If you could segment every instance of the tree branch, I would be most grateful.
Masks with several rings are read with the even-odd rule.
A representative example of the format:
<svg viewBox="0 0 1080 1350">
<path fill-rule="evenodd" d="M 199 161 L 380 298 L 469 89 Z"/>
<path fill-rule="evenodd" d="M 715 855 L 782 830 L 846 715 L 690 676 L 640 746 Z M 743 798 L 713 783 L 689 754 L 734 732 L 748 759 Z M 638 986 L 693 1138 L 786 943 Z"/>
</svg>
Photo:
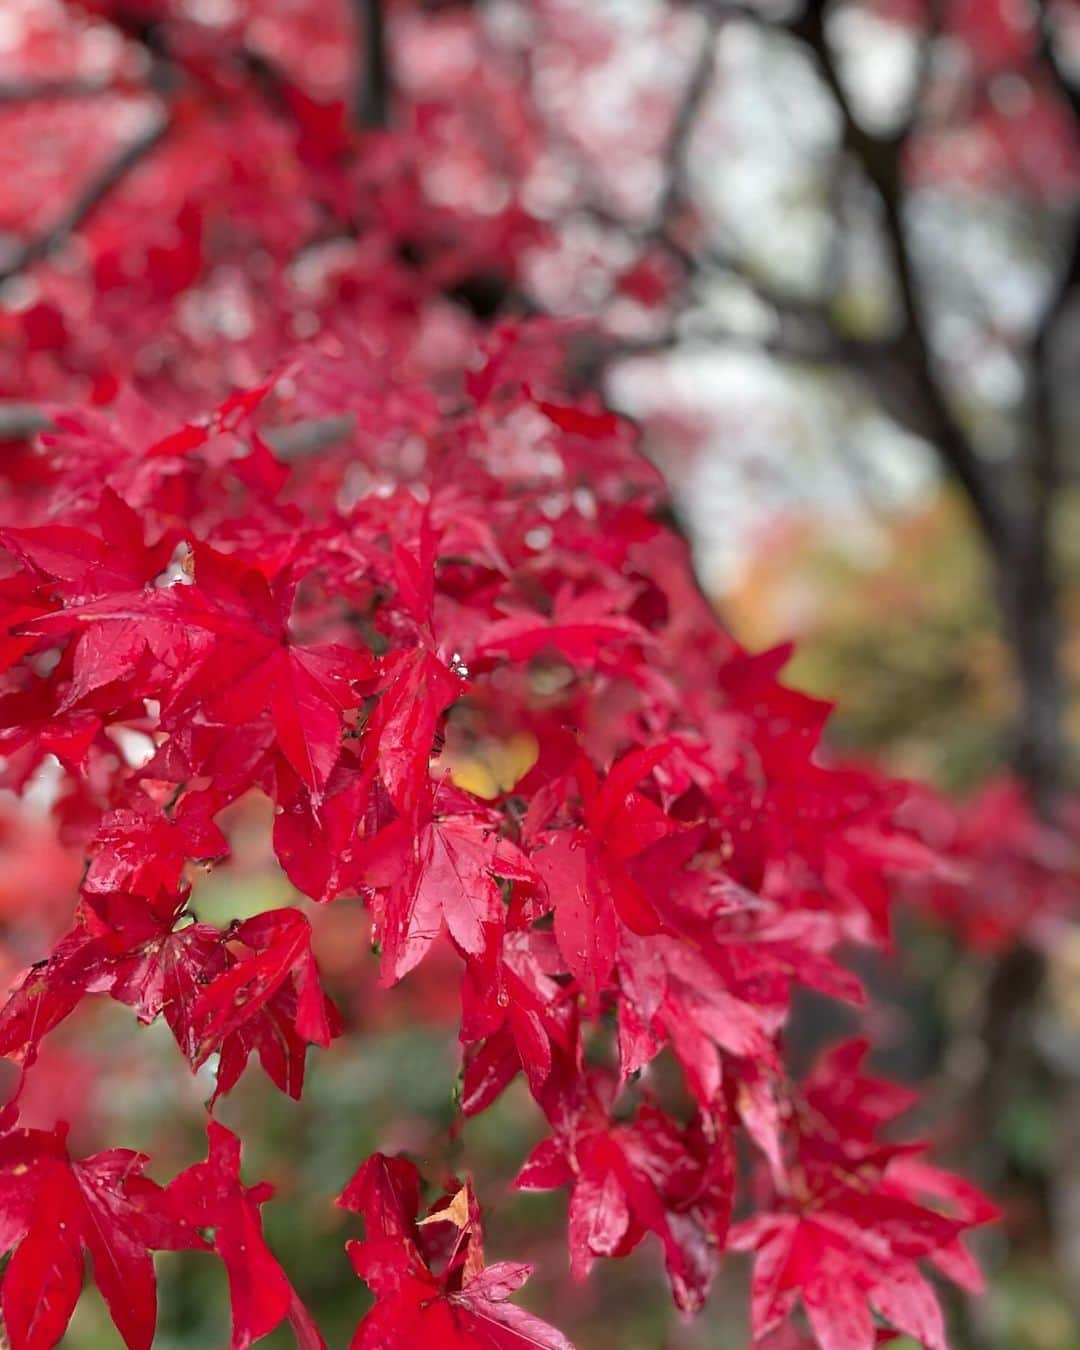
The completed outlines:
<svg viewBox="0 0 1080 1350">
<path fill-rule="evenodd" d="M 43 259 L 62 245 L 92 214 L 137 164 L 160 143 L 170 126 L 170 118 L 163 113 L 140 135 L 132 141 L 78 194 L 73 202 L 50 227 L 20 245 L 13 256 L 0 264 L 0 286 L 33 264 Z"/>
<path fill-rule="evenodd" d="M 1016 756 L 1039 810 L 1048 817 L 1055 817 L 1067 770 L 1067 754 L 1062 735 L 1065 696 L 1060 666 L 1061 630 L 1058 595 L 1059 585 L 1052 554 L 1054 513 L 1063 479 L 1060 442 L 1055 403 L 1055 345 L 1063 319 L 1080 292 L 1080 220 L 1074 212 L 1065 259 L 1030 345 L 1028 403 L 1030 411 L 1030 506 L 1003 581 L 1010 589 L 1013 631 L 1026 705 L 1018 728 Z"/>
<path fill-rule="evenodd" d="M 353 112 L 356 125 L 364 129 L 382 129 L 389 125 L 392 84 L 383 0 L 354 0 L 357 17 L 357 29 L 361 47 Z"/>
<path fill-rule="evenodd" d="M 712 84 L 715 71 L 717 36 L 721 20 L 720 12 L 711 8 L 703 16 L 704 30 L 700 48 L 688 79 L 684 93 L 676 109 L 663 158 L 666 170 L 666 181 L 657 208 L 655 229 L 664 231 L 686 195 L 687 160 L 690 142 Z"/>
<path fill-rule="evenodd" d="M 1069 105 L 1072 110 L 1074 121 L 1080 125 L 1080 87 L 1069 78 L 1057 52 L 1054 29 L 1046 0 L 1036 0 L 1036 8 L 1039 26 L 1040 40 L 1040 55 L 1049 68 L 1059 92 Z"/>
<path fill-rule="evenodd" d="M 824 0 L 810 0 L 801 19 L 788 29 L 808 47 L 841 117 L 844 144 L 876 191 L 882 204 L 885 236 L 892 258 L 901 302 L 902 330 L 899 338 L 912 376 L 912 392 L 922 401 L 924 429 L 947 470 L 962 485 L 981 528 L 995 554 L 1001 556 L 1008 550 L 1012 536 L 1012 513 L 992 473 L 982 461 L 953 412 L 934 365 L 915 268 L 903 219 L 902 154 L 919 117 L 917 103 L 899 131 L 887 136 L 870 135 L 858 122 L 843 84 L 826 32 Z M 930 68 L 928 55 L 920 64 L 924 72 Z"/>
<path fill-rule="evenodd" d="M 866 132 L 856 117 L 829 43 L 825 22 L 826 0 L 808 0 L 800 14 L 789 19 L 774 19 L 744 0 L 712 0 L 712 13 L 718 17 L 743 19 L 769 31 L 783 32 L 801 43 L 809 52 L 835 104 L 841 120 L 844 145 L 876 191 L 882 204 L 886 241 L 892 257 L 901 303 L 903 329 L 894 344 L 875 342 L 864 355 L 875 389 L 885 396 L 885 407 L 895 416 L 900 401 L 882 380 L 881 371 L 908 372 L 902 394 L 905 424 L 916 428 L 932 444 L 948 473 L 960 482 L 992 551 L 1000 557 L 1010 546 L 1013 524 L 1011 510 L 992 473 L 982 461 L 952 409 L 934 365 L 914 265 L 906 235 L 902 209 L 904 189 L 901 174 L 902 155 L 919 119 L 922 97 L 932 67 L 932 49 L 942 22 L 943 0 L 932 0 L 909 112 L 897 130 L 884 136 Z M 849 356 L 858 351 L 856 341 L 837 334 Z M 883 367 L 882 354 L 890 358 Z"/>
<path fill-rule="evenodd" d="M 0 442 L 23 440 L 49 427 L 49 419 L 40 408 L 30 403 L 16 402 L 0 402 Z"/>
<path fill-rule="evenodd" d="M 302 420 L 296 422 L 263 428 L 261 432 L 262 438 L 278 458 L 286 462 L 305 458 L 346 439 L 355 429 L 356 419 L 353 413 Z M 44 408 L 31 403 L 0 401 L 0 443 L 25 439 L 49 428 L 52 424 Z"/>
<path fill-rule="evenodd" d="M 658 335 L 640 338 L 615 336 L 598 338 L 599 358 L 602 365 L 630 357 L 658 355 L 676 350 L 724 347 L 765 353 L 796 364 L 833 366 L 843 358 L 832 342 L 832 334 L 817 334 L 780 327 L 768 334 L 747 333 L 736 328 L 710 323 L 684 330 L 671 330 Z"/>
<path fill-rule="evenodd" d="M 923 103 L 933 72 L 935 46 L 943 31 L 946 9 L 945 0 L 927 0 L 926 25 L 918 53 L 911 97 L 907 114 L 898 134 L 902 142 L 906 142 L 916 130 L 920 121 Z"/>
<path fill-rule="evenodd" d="M 53 80 L 0 82 L 0 105 L 42 101 L 75 99 L 95 96 L 110 92 L 112 87 L 108 81 L 73 78 L 69 80 Z"/>
<path fill-rule="evenodd" d="M 1032 341 L 1031 351 L 1032 373 L 1032 411 L 1037 430 L 1033 469 L 1037 511 L 1044 515 L 1048 512 L 1060 483 L 1061 473 L 1053 405 L 1052 346 L 1061 322 L 1070 306 L 1080 292 L 1080 217 L 1074 216 L 1063 267 Z"/>
</svg>

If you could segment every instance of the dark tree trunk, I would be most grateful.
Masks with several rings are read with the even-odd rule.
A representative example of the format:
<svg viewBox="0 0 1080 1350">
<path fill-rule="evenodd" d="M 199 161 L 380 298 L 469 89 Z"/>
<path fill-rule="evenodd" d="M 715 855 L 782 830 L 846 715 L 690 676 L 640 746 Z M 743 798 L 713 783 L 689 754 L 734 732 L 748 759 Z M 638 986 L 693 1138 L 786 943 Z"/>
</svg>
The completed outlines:
<svg viewBox="0 0 1080 1350">
<path fill-rule="evenodd" d="M 1048 819 L 1054 819 L 1066 777 L 1067 748 L 1064 736 L 1064 694 L 1061 667 L 1061 628 L 1057 579 L 1054 574 L 1049 533 L 1049 521 L 1037 521 L 999 562 L 1000 597 L 1005 633 L 1013 650 L 1016 684 L 1016 704 L 1010 756 L 1020 777 L 1026 782 L 1037 810 Z"/>
</svg>

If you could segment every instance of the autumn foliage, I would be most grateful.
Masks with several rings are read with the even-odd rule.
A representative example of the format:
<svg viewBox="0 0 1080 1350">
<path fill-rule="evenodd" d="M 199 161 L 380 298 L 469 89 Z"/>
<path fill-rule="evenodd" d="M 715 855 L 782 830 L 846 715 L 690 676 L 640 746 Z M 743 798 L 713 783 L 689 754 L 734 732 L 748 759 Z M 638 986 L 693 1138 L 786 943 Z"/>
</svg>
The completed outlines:
<svg viewBox="0 0 1080 1350">
<path fill-rule="evenodd" d="M 238 1347 L 292 1315 L 301 1338 L 314 1336 L 281 1272 L 257 1239 L 261 1192 L 237 1182 L 239 1142 L 212 1121 L 216 1103 L 254 1058 L 282 1091 L 299 1096 L 309 1045 L 327 1046 L 342 1023 L 324 994 L 299 906 L 273 910 L 222 930 L 199 921 L 191 862 L 222 862 L 229 846 L 213 817 L 244 793 L 274 801 L 274 849 L 298 891 L 321 903 L 360 894 L 387 990 L 446 942 L 461 958 L 462 1112 L 482 1112 L 522 1070 L 551 1136 L 524 1162 L 518 1185 L 570 1188 L 568 1237 L 574 1273 L 652 1237 L 660 1243 L 677 1305 L 692 1312 L 704 1299 L 724 1248 L 756 1250 L 755 1327 L 763 1337 L 801 1300 L 825 1346 L 870 1344 L 872 1312 L 934 1346 L 944 1342 L 932 1288 L 917 1267 L 922 1257 L 970 1287 L 977 1277 L 958 1237 L 992 1211 L 956 1182 L 879 1137 L 907 1092 L 862 1078 L 852 1045 L 794 1084 L 780 1052 L 793 983 L 860 1000 L 858 981 L 834 960 L 844 940 L 884 941 L 892 873 L 935 867 L 934 855 L 892 823 L 902 792 L 864 773 L 831 770 L 817 761 L 826 708 L 777 682 L 784 653 L 748 656 L 724 633 L 695 589 L 684 547 L 655 513 L 664 501 L 659 476 L 637 455 L 626 423 L 590 406 L 553 402 L 529 390 L 530 363 L 504 332 L 467 376 L 452 405 L 434 410 L 411 464 L 352 445 L 303 460 L 289 474 L 270 456 L 255 427 L 269 384 L 161 438 L 100 415 L 66 413 L 42 436 L 28 508 L 38 523 L 5 528 L 7 778 L 16 787 L 53 754 L 66 770 L 55 811 L 84 834 L 88 859 L 74 925 L 23 979 L 0 1017 L 0 1049 L 31 1073 L 41 1040 L 86 997 L 109 995 L 147 1024 L 160 1016 L 194 1069 L 216 1057 L 208 1162 L 160 1191 L 109 1154 L 71 1165 L 59 1136 L 20 1131 L 8 1106 L 8 1331 L 17 1345 L 52 1345 L 65 1326 L 76 1293 L 79 1234 L 117 1249 L 95 1263 L 107 1298 L 112 1269 L 144 1292 L 134 1321 L 120 1323 L 129 1345 L 147 1345 L 154 1325 L 149 1250 L 199 1244 L 208 1228 L 230 1273 Z M 448 1266 L 414 1226 L 417 1179 L 404 1163 L 366 1164 L 342 1202 L 363 1211 L 368 1240 L 352 1252 L 380 1303 L 356 1344 L 391 1344 L 376 1327 L 438 1316 L 465 1344 L 528 1344 L 500 1300 L 510 1275 L 482 1273 L 472 1196 L 438 1224 L 458 1222 Z M 536 761 L 502 792 L 479 798 L 445 770 L 455 751 L 527 732 Z M 649 1092 L 649 1064 L 672 1054 L 684 1075 L 686 1099 L 678 1111 Z M 387 389 L 382 418 L 413 418 L 425 389 Z M 758 1161 L 740 1178 L 736 1142 L 745 1133 Z M 110 1216 L 91 1229 L 78 1205 L 98 1203 Z M 302 359 L 279 384 L 306 388 Z M 352 362 L 334 367 L 342 392 L 350 387 Z"/>
<path fill-rule="evenodd" d="M 863 1043 L 834 1047 L 805 1079 L 791 1076 L 784 1052 L 794 985 L 857 1005 L 865 994 L 841 959 L 845 943 L 888 944 L 895 882 L 954 886 L 957 873 L 898 812 L 909 791 L 872 772 L 831 766 L 819 746 L 829 707 L 782 684 L 786 650 L 748 654 L 722 628 L 695 584 L 686 543 L 669 527 L 662 477 L 637 451 L 635 429 L 564 377 L 569 327 L 541 319 L 487 325 L 473 302 L 478 269 L 511 289 L 545 226 L 516 200 L 474 213 L 439 201 L 433 164 L 465 174 L 475 201 L 495 173 L 467 133 L 467 102 L 498 101 L 514 154 L 499 170 L 515 183 L 530 172 L 540 137 L 497 66 L 466 96 L 467 77 L 392 132 L 354 130 L 345 103 L 305 86 L 303 70 L 252 55 L 244 22 L 208 36 L 181 8 L 147 2 L 91 5 L 115 26 L 117 98 L 139 79 L 132 42 L 169 66 L 160 143 L 86 226 L 82 269 L 41 266 L 34 303 L 9 313 L 8 390 L 46 399 L 47 428 L 10 446 L 4 472 L 0 734 L 4 786 L 21 793 L 54 765 L 53 817 L 86 864 L 68 932 L 17 980 L 0 1017 L 0 1052 L 20 1067 L 0 1136 L 3 1325 L 13 1350 L 46 1350 L 62 1338 L 81 1288 L 84 1252 L 128 1350 L 149 1348 L 155 1329 L 154 1251 L 212 1250 L 228 1272 L 236 1350 L 289 1319 L 302 1348 L 323 1341 L 262 1235 L 259 1210 L 271 1188 L 240 1181 L 240 1141 L 214 1114 L 243 1073 L 259 1071 L 298 1099 L 310 1056 L 345 1031 L 312 955 L 311 907 L 361 896 L 352 941 L 371 948 L 384 1000 L 439 947 L 453 951 L 460 974 L 461 1115 L 480 1114 L 521 1074 L 547 1130 L 515 1184 L 568 1192 L 567 1245 L 575 1277 L 648 1241 L 661 1251 L 676 1306 L 699 1310 L 726 1251 L 752 1252 L 752 1334 L 761 1345 L 863 1350 L 901 1331 L 934 1350 L 946 1343 L 932 1272 L 973 1291 L 980 1276 L 962 1241 L 994 1208 L 891 1129 L 913 1095 L 862 1072 Z M 566 1347 L 563 1336 L 509 1300 L 531 1268 L 484 1255 L 479 1203 L 469 1180 L 420 1175 L 411 1160 L 375 1154 L 342 1179 L 341 1205 L 364 1220 L 347 1254 L 376 1299 L 354 1347 Z M 191 1069 L 212 1068 L 207 1158 L 163 1185 L 143 1175 L 148 1159 L 120 1148 L 73 1160 L 64 1133 L 20 1126 L 19 1105 L 43 1041 L 86 1000 L 108 998 L 132 1009 L 132 1030 L 163 1018 Z M 202 868 L 229 865 L 223 810 L 254 794 L 273 803 L 273 846 L 297 902 L 219 928 L 199 918 Z M 526 749 L 513 770 L 481 785 L 457 767 L 510 743 Z M 267 5 L 262 36 L 284 18 Z"/>
</svg>

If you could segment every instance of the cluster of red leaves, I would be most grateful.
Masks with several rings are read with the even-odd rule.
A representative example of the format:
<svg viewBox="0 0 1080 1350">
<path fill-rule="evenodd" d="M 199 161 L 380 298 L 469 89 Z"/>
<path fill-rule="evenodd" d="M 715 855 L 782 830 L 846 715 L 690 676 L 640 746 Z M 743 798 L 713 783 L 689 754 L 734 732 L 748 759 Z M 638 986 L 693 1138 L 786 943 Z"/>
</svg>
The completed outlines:
<svg viewBox="0 0 1080 1350">
<path fill-rule="evenodd" d="M 0 102 L 1 160 L 13 183 L 0 197 L 0 273 L 6 260 L 4 235 L 31 238 L 57 228 L 67 202 L 84 194 L 143 136 L 159 135 L 152 154 L 141 155 L 82 225 L 77 248 L 60 248 L 26 272 L 26 284 L 0 306 L 0 393 L 10 397 L 111 401 L 120 377 L 182 413 L 258 379 L 298 340 L 316 336 L 340 349 L 369 339 L 381 355 L 437 378 L 444 363 L 465 362 L 474 326 L 467 308 L 453 301 L 462 288 L 517 286 L 530 248 L 546 233 L 542 222 L 520 203 L 524 187 L 540 170 L 541 130 L 511 60 L 491 47 L 466 7 L 408 23 L 411 4 L 400 5 L 395 47 L 398 86 L 416 83 L 392 130 L 360 130 L 350 123 L 347 89 L 355 58 L 356 7 L 348 0 L 299 5 L 281 0 L 242 0 L 210 18 L 188 4 L 67 0 L 59 5 L 29 1 L 20 78 L 32 82 L 44 48 L 52 80 L 75 78 L 94 55 L 104 90 L 78 98 Z M 161 78 L 147 81 L 145 34 L 150 33 Z M 51 147 L 48 157 L 30 153 L 43 140 Z"/>
<path fill-rule="evenodd" d="M 244 1187 L 239 1178 L 240 1141 L 216 1121 L 210 1121 L 208 1161 L 190 1166 L 163 1189 L 143 1175 L 147 1156 L 119 1148 L 76 1161 L 69 1156 L 64 1125 L 50 1132 L 9 1126 L 0 1137 L 0 1246 L 11 1254 L 0 1297 L 7 1338 L 12 1346 L 49 1350 L 64 1334 L 83 1286 L 84 1248 L 91 1256 L 95 1280 L 128 1350 L 150 1350 L 156 1322 L 156 1282 L 151 1252 L 188 1249 L 216 1251 L 227 1272 L 233 1311 L 231 1350 L 242 1350 L 289 1318 L 300 1350 L 325 1350 L 322 1340 L 263 1238 L 259 1208 L 273 1193 L 271 1186 Z M 203 1235 L 212 1229 L 212 1243 Z"/>
<path fill-rule="evenodd" d="M 6 141 L 26 145 L 36 118 L 54 130 L 53 177 L 78 181 L 115 155 L 117 119 L 162 116 L 162 138 L 83 223 L 76 248 L 24 271 L 22 291 L 1 314 L 0 389 L 80 404 L 50 407 L 50 430 L 6 454 L 0 530 L 0 784 L 20 794 L 56 769 L 55 819 L 88 860 L 70 930 L 17 984 L 0 1016 L 0 1052 L 31 1072 L 41 1040 L 91 996 L 109 995 L 145 1023 L 163 1019 L 188 1064 L 214 1076 L 210 1113 L 255 1057 L 282 1092 L 301 1095 L 309 1045 L 326 1046 L 343 1027 L 323 988 L 300 903 L 220 928 L 199 919 L 198 869 L 228 857 L 220 813 L 251 793 L 273 802 L 275 855 L 296 889 L 318 903 L 363 896 L 385 987 L 439 952 L 460 970 L 461 1112 L 481 1113 L 521 1074 L 550 1132 L 520 1173 L 521 1188 L 569 1187 L 569 1249 L 574 1273 L 655 1240 L 681 1310 L 699 1308 L 726 1249 L 755 1250 L 754 1338 L 772 1345 L 796 1307 L 824 1350 L 860 1350 L 897 1328 L 941 1345 L 940 1313 L 918 1262 L 973 1285 L 959 1236 L 990 1213 L 972 1192 L 876 1136 L 907 1099 L 858 1075 L 856 1048 L 838 1050 L 806 1084 L 791 1081 L 782 1057 L 792 984 L 858 1003 L 861 987 L 835 958 L 841 943 L 887 941 L 893 875 L 950 877 L 918 834 L 895 823 L 903 792 L 868 772 L 825 768 L 817 749 L 828 708 L 780 684 L 785 651 L 749 656 L 724 633 L 694 584 L 685 544 L 666 527 L 660 476 L 637 455 L 632 429 L 594 401 L 569 399 L 552 376 L 564 362 L 552 325 L 500 326 L 475 345 L 485 286 L 513 292 L 549 227 L 552 152 L 515 61 L 485 45 L 471 6 L 396 5 L 397 127 L 358 132 L 347 117 L 353 6 L 242 0 L 215 22 L 172 0 L 84 0 L 113 43 L 92 138 L 81 103 L 34 103 Z M 261 1235 L 258 1207 L 269 1190 L 241 1186 L 237 1138 L 210 1119 L 209 1157 L 162 1189 L 141 1176 L 142 1157 L 114 1151 L 72 1163 L 62 1135 L 18 1126 L 19 1082 L 0 1132 L 0 1213 L 8 1251 L 2 1309 L 12 1350 L 45 1350 L 61 1337 L 79 1290 L 84 1245 L 127 1346 L 149 1346 L 155 1320 L 152 1250 L 213 1246 L 230 1276 L 236 1350 L 290 1318 L 302 1348 L 321 1341 Z M 529 1273 L 522 1265 L 484 1266 L 475 1196 L 458 1187 L 423 1220 L 412 1165 L 375 1156 L 341 1197 L 367 1224 L 350 1255 L 377 1298 L 355 1345 L 565 1345 L 507 1299 Z M 650 249 L 618 259 L 614 292 L 649 308 L 679 286 L 679 270 Z M 481 796 L 453 768 L 477 750 L 518 739 L 538 748 L 516 779 Z M 602 59 L 603 33 L 575 6 L 537 0 L 536 13 L 575 24 L 582 70 Z M 36 188 L 0 202 L 5 230 L 31 237 L 54 194 Z M 51 6 L 35 43 L 77 72 L 81 46 Z M 338 428 L 287 466 L 268 446 L 282 426 Z M 239 386 L 212 414 L 176 425 L 160 409 L 190 411 Z M 626 162 L 582 135 L 588 160 Z"/>
<path fill-rule="evenodd" d="M 71 410 L 42 439 L 25 480 L 10 479 L 24 523 L 3 528 L 3 784 L 22 791 L 51 755 L 63 768 L 53 810 L 90 855 L 73 927 L 18 985 L 0 1017 L 0 1052 L 31 1068 L 40 1041 L 89 995 L 110 994 L 145 1023 L 162 1016 L 192 1068 L 214 1064 L 213 1104 L 234 1085 L 253 1051 L 281 1090 L 300 1095 L 308 1044 L 327 1045 L 342 1026 L 320 983 L 304 912 L 284 907 L 220 929 L 199 920 L 189 864 L 225 859 L 229 846 L 214 817 L 243 794 L 261 792 L 274 803 L 274 850 L 294 886 L 315 901 L 364 896 L 385 987 L 407 975 L 438 944 L 449 944 L 461 960 L 462 1111 L 482 1112 L 522 1070 L 551 1133 L 523 1169 L 521 1187 L 570 1186 L 569 1246 L 575 1274 L 652 1236 L 660 1242 L 678 1307 L 700 1307 L 725 1247 L 760 1249 L 754 1329 L 765 1336 L 799 1296 L 823 1346 L 872 1344 L 871 1311 L 940 1345 L 936 1306 L 914 1263 L 924 1256 L 968 1280 L 955 1239 L 988 1212 L 946 1188 L 943 1211 L 916 1200 L 909 1151 L 872 1138 L 895 1098 L 833 1068 L 800 1088 L 783 1070 L 782 1037 L 793 982 L 858 1002 L 860 986 L 833 958 L 840 942 L 887 939 L 890 875 L 935 867 L 934 854 L 892 819 L 903 793 L 868 773 L 824 768 L 815 754 L 827 707 L 778 683 L 786 651 L 749 657 L 722 630 L 694 586 L 685 545 L 657 519 L 662 484 L 636 452 L 631 428 L 610 413 L 531 392 L 536 341 L 497 331 L 452 403 L 389 377 L 368 401 L 380 438 L 356 435 L 286 471 L 257 431 L 269 403 L 327 417 L 364 381 L 354 363 L 316 358 L 165 436 L 134 399 L 113 420 Z M 402 1164 L 381 1164 L 345 1195 L 368 1215 L 368 1241 L 353 1256 L 381 1302 L 356 1343 L 386 1344 L 379 1326 L 440 1319 L 466 1344 L 513 1345 L 526 1315 L 503 1305 L 522 1268 L 481 1272 L 473 1199 L 440 1275 Z M 235 1189 L 235 1143 L 212 1124 L 210 1172 L 170 1186 L 161 1224 L 134 1243 L 140 1252 L 210 1228 L 233 1279 L 239 1346 L 292 1312 L 302 1343 L 315 1343 L 282 1276 L 262 1278 L 263 1248 L 229 1236 L 264 1194 Z M 8 1327 L 16 1347 L 52 1344 L 71 1306 L 71 1274 L 53 1299 L 57 1227 L 25 1237 L 4 1286 L 50 1312 L 47 1333 Z M 535 762 L 506 790 L 481 798 L 447 772 L 456 753 L 526 733 L 538 747 Z M 680 1066 L 686 1094 L 674 1104 L 649 1088 L 658 1055 Z M 137 1327 L 120 1325 L 129 1345 L 144 1344 L 154 1321 L 146 1301 Z M 740 1180 L 735 1147 L 745 1131 L 760 1161 Z M 731 1229 L 734 1206 L 745 1201 L 758 1216 Z M 64 1180 L 59 1211 L 77 1194 Z"/>
<path fill-rule="evenodd" d="M 485 1266 L 480 1210 L 470 1183 L 455 1189 L 420 1219 L 420 1177 L 414 1165 L 405 1159 L 374 1154 L 360 1168 L 339 1199 L 340 1205 L 365 1217 L 366 1238 L 346 1245 L 354 1269 L 376 1295 L 376 1305 L 360 1325 L 351 1343 L 352 1350 L 409 1350 L 420 1345 L 477 1350 L 573 1350 L 562 1334 L 507 1300 L 533 1273 L 529 1264 L 506 1262 Z"/>
<path fill-rule="evenodd" d="M 1067 49 L 1075 52 L 1078 32 L 1076 7 L 1072 0 L 1047 0 L 1038 13 L 1021 11 L 1008 0 L 947 0 L 938 8 L 929 0 L 872 0 L 870 8 L 902 28 L 924 32 L 938 24 L 952 46 L 934 74 L 932 90 L 935 119 L 912 142 L 909 167 L 914 181 L 964 187 L 976 192 L 1013 194 L 1053 204 L 1073 199 L 1080 181 L 1080 153 L 1070 116 L 1043 53 L 1042 12 Z"/>
<path fill-rule="evenodd" d="M 757 1214 L 737 1225 L 730 1236 L 733 1248 L 754 1251 L 753 1321 L 760 1332 L 782 1325 L 797 1297 L 801 1298 L 811 1328 L 822 1350 L 841 1350 L 874 1345 L 876 1336 L 871 1310 L 931 1350 L 945 1347 L 945 1328 L 934 1292 L 917 1265 L 922 1258 L 967 1290 L 980 1288 L 980 1274 L 958 1238 L 969 1226 L 993 1220 L 996 1211 L 972 1186 L 919 1160 L 911 1145 L 882 1142 L 877 1133 L 913 1104 L 914 1094 L 892 1084 L 863 1077 L 859 1067 L 867 1046 L 851 1041 L 830 1052 L 804 1085 L 786 1159 L 792 1187 L 768 1186 Z"/>
<path fill-rule="evenodd" d="M 905 877 L 901 890 L 903 898 L 954 932 L 968 949 L 990 953 L 1003 951 L 1021 940 L 1048 951 L 1080 908 L 1080 853 L 1076 825 L 1080 820 L 1080 803 L 1074 798 L 1063 802 L 1060 825 L 1051 825 L 1036 815 L 1022 786 L 1006 777 L 987 784 L 967 803 L 944 799 L 924 788 L 912 791 L 901 809 L 901 817 L 947 865 L 931 873 Z"/>
</svg>

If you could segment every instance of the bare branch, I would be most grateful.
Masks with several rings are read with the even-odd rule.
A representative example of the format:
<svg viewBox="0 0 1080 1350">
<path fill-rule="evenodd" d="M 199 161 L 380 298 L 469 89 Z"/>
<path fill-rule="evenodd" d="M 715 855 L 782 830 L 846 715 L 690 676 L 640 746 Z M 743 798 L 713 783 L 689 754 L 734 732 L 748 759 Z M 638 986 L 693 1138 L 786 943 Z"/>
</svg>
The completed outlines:
<svg viewBox="0 0 1080 1350">
<path fill-rule="evenodd" d="M 717 9 L 709 9 L 703 16 L 704 30 L 699 50 L 691 71 L 682 97 L 675 111 L 664 154 L 666 180 L 656 213 L 656 229 L 664 229 L 686 195 L 687 157 L 691 139 L 699 120 L 700 114 L 711 88 L 715 72 L 717 36 L 722 16 Z"/>
<path fill-rule="evenodd" d="M 1069 77 L 1060 59 L 1057 49 L 1054 28 L 1046 0 L 1037 0 L 1036 7 L 1038 17 L 1040 37 L 1040 54 L 1050 70 L 1059 92 L 1069 105 L 1075 122 L 1080 123 L 1080 86 Z"/>
<path fill-rule="evenodd" d="M 903 330 L 899 339 L 905 349 L 906 365 L 914 377 L 912 392 L 923 404 L 923 419 L 926 433 L 947 470 L 960 482 L 992 550 L 1001 555 L 1009 549 L 1014 517 L 992 472 L 982 461 L 954 413 L 935 367 L 914 264 L 903 219 L 904 187 L 901 176 L 901 158 L 915 121 L 909 118 L 899 132 L 881 137 L 868 133 L 856 119 L 825 30 L 823 0 L 810 0 L 800 21 L 788 27 L 808 47 L 841 115 L 844 143 L 881 199 L 886 240 L 891 253 L 902 307 Z"/>
<path fill-rule="evenodd" d="M 345 414 L 340 416 L 312 419 L 265 429 L 261 435 L 278 458 L 287 461 L 299 459 L 315 454 L 351 435 L 356 425 L 355 414 Z"/>
<path fill-rule="evenodd" d="M 287 461 L 304 458 L 346 439 L 355 430 L 356 418 L 351 414 L 303 420 L 278 426 L 265 427 L 260 434 L 278 458 Z M 44 408 L 35 404 L 15 401 L 7 402 L 0 401 L 0 442 L 25 439 L 49 428 L 52 424 Z"/>
<path fill-rule="evenodd" d="M 1054 420 L 1052 374 L 1053 345 L 1062 320 L 1070 306 L 1080 295 L 1080 218 L 1074 214 L 1064 262 L 1031 344 L 1031 392 L 1032 414 L 1037 430 L 1034 464 L 1034 485 L 1036 492 L 1036 511 L 1048 513 L 1060 481 L 1060 457 Z"/>
<path fill-rule="evenodd" d="M 112 87 L 108 81 L 73 78 L 68 80 L 17 81 L 0 83 L 0 105 L 23 103 L 38 101 L 65 100 L 92 97 L 110 92 Z"/>
<path fill-rule="evenodd" d="M 696 326 L 671 330 L 655 336 L 640 338 L 605 337 L 598 340 L 600 364 L 607 366 L 616 361 L 636 356 L 654 356 L 677 350 L 683 352 L 698 349 L 730 348 L 765 353 L 796 364 L 834 366 L 842 357 L 829 335 L 825 333 L 814 335 L 780 326 L 765 334 L 751 333 L 732 327 L 710 322 Z"/>
<path fill-rule="evenodd" d="M 20 402 L 1 402 L 0 407 L 0 442 L 22 440 L 36 434 L 49 426 L 49 420 L 42 410 L 33 404 Z"/>
<path fill-rule="evenodd" d="M 1036 528 L 1048 529 L 1053 500 L 1060 483 L 1061 469 L 1054 414 L 1051 367 L 1054 343 L 1061 321 L 1080 290 L 1080 214 L 1074 209 L 1063 263 L 1056 283 L 1033 337 L 1030 351 L 1032 419 L 1035 427 L 1034 478 Z M 1080 89 L 1068 79 L 1058 57 L 1046 1 L 1040 0 L 1037 6 L 1041 36 L 1041 53 L 1051 70 L 1059 89 L 1072 111 L 1075 130 L 1080 130 Z"/>
<path fill-rule="evenodd" d="M 388 127 L 390 115 L 391 87 L 390 64 L 383 0 L 354 0 L 357 17 L 357 29 L 361 47 L 354 103 L 354 119 L 358 127 L 370 129 L 378 129 Z"/>
<path fill-rule="evenodd" d="M 162 114 L 142 133 L 132 141 L 87 184 L 67 209 L 51 226 L 18 247 L 13 257 L 0 264 L 0 286 L 56 250 L 84 223 L 136 165 L 160 143 L 170 126 L 169 116 Z"/>
<path fill-rule="evenodd" d="M 936 44 L 943 30 L 946 6 L 944 0 L 928 0 L 926 24 L 918 54 L 915 75 L 907 115 L 899 132 L 900 139 L 906 142 L 917 128 L 921 119 L 925 95 L 932 75 Z"/>
</svg>

